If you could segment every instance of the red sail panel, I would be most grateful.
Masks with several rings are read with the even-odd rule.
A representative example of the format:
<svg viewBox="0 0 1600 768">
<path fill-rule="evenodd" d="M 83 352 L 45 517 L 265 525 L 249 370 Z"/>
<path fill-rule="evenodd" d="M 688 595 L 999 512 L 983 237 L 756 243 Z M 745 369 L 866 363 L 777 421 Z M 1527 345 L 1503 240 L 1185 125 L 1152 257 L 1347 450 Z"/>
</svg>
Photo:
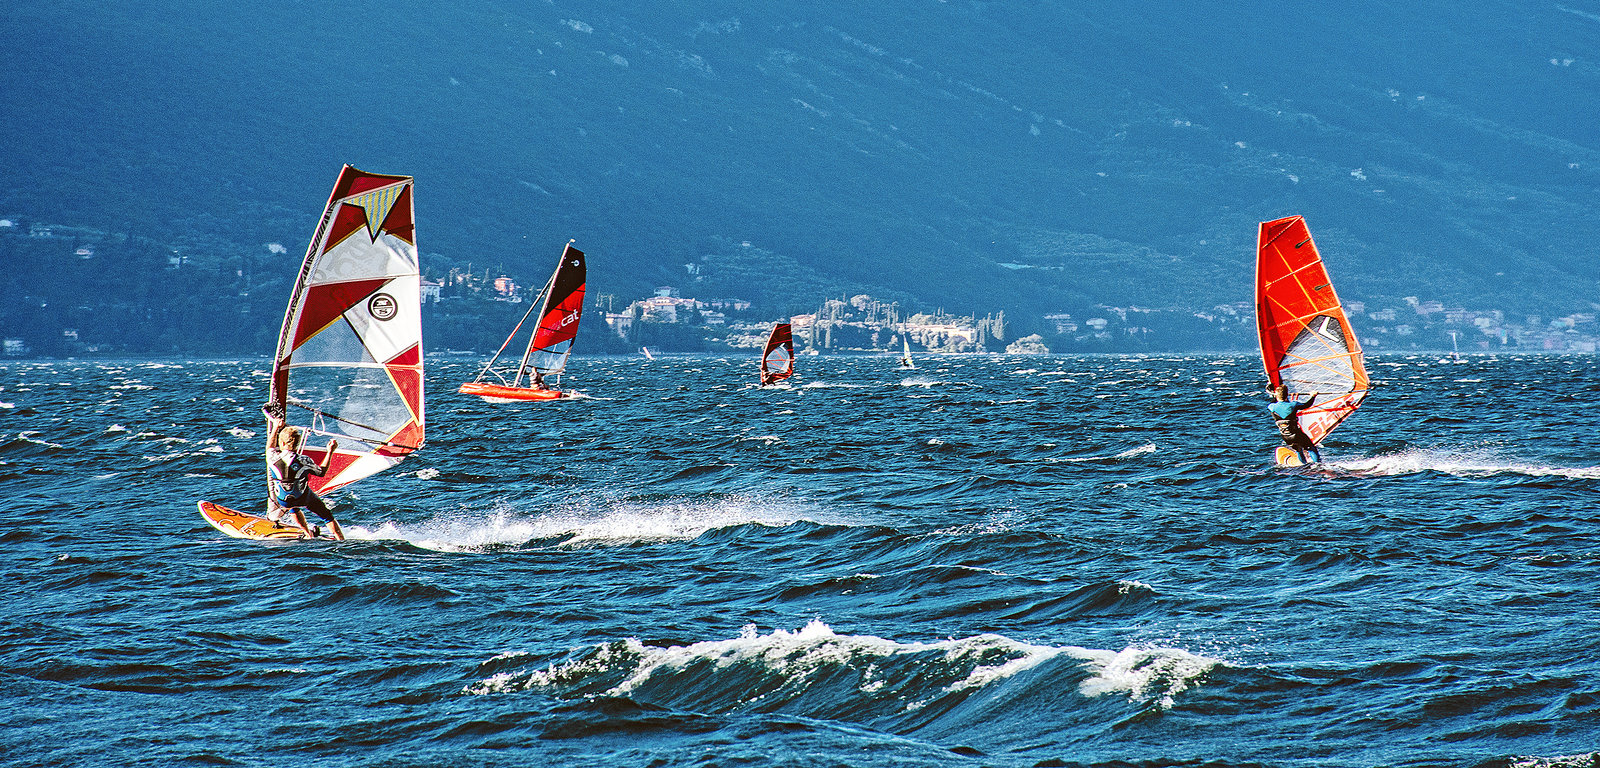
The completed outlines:
<svg viewBox="0 0 1600 768">
<path fill-rule="evenodd" d="M 535 369 L 544 374 L 563 372 L 579 327 L 586 284 L 586 266 L 584 254 L 569 243 L 566 247 L 551 280 L 540 317 L 532 338 L 530 359 Z"/>
<path fill-rule="evenodd" d="M 790 323 L 780 323 L 775 325 L 766 344 L 761 363 L 761 380 L 763 384 L 771 383 L 791 377 L 794 371 L 794 353 Z"/>
<path fill-rule="evenodd" d="M 339 443 L 326 476 L 311 479 L 311 487 L 319 492 L 332 490 L 387 468 L 422 445 L 425 421 L 420 328 L 420 278 L 415 241 L 411 177 L 370 174 L 345 165 L 335 185 L 297 278 L 281 330 L 273 371 L 270 406 L 283 413 L 285 422 L 306 431 L 306 455 L 320 459 L 332 439 Z"/>
<path fill-rule="evenodd" d="M 1256 312 L 1260 347 L 1270 386 L 1286 385 L 1292 398 L 1316 393 L 1309 407 L 1299 412 L 1300 427 L 1316 444 L 1359 407 L 1371 386 L 1362 351 L 1302 216 L 1292 216 L 1259 225 L 1256 289 Z"/>
<path fill-rule="evenodd" d="M 320 332 L 350 309 L 359 305 L 389 282 L 387 278 L 373 279 L 308 287 L 294 335 L 294 346 L 298 347 L 311 337 Z"/>
</svg>

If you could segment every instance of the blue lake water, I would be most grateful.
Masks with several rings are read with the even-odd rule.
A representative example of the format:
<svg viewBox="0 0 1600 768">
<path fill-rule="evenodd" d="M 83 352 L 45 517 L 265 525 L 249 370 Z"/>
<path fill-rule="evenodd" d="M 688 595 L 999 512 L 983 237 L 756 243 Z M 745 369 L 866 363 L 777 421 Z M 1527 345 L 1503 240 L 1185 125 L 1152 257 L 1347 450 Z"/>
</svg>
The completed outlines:
<svg viewBox="0 0 1600 768">
<path fill-rule="evenodd" d="M 0 364 L 0 457 L 6 608 L 0 615 L 0 659 L 8 702 L 0 721 L 0 761 L 8 765 L 570 766 L 1591 765 L 1600 739 L 1600 468 L 1593 435 L 1600 363 L 1594 356 L 1370 356 L 1376 391 L 1330 441 L 1318 469 L 1271 468 L 1275 440 L 1255 356 L 928 357 L 904 372 L 889 358 L 801 358 L 793 388 L 757 389 L 754 356 L 575 359 L 565 383 L 588 397 L 556 403 L 495 406 L 454 393 L 480 358 L 430 357 L 427 446 L 407 462 L 332 496 L 351 542 L 304 544 L 231 540 L 200 520 L 197 499 L 260 510 L 266 361 L 11 361 Z"/>
</svg>

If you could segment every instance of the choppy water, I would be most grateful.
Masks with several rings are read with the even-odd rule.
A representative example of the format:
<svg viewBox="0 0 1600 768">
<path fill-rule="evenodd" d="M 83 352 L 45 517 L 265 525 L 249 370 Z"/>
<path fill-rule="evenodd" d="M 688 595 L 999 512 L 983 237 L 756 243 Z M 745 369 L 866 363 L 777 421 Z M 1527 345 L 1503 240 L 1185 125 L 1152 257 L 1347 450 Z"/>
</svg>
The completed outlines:
<svg viewBox="0 0 1600 768">
<path fill-rule="evenodd" d="M 338 496 L 337 511 L 355 540 L 339 545 L 240 542 L 211 530 L 193 509 L 199 498 L 258 507 L 265 362 L 11 362 L 0 365 L 0 461 L 6 602 L 0 621 L 0 670 L 8 701 L 0 720 L 0 760 L 9 765 L 567 766 L 1590 765 L 1600 742 L 1600 465 L 1593 436 L 1600 372 L 1596 357 L 1374 358 L 1379 390 L 1331 442 L 1320 470 L 1273 470 L 1261 371 L 1253 357 L 936 357 L 905 373 L 886 358 L 802 358 L 796 388 L 756 390 L 753 358 L 576 359 L 567 381 L 590 398 L 542 405 L 490 405 L 453 393 L 476 359 L 430 358 L 429 443 L 415 458 Z"/>
</svg>

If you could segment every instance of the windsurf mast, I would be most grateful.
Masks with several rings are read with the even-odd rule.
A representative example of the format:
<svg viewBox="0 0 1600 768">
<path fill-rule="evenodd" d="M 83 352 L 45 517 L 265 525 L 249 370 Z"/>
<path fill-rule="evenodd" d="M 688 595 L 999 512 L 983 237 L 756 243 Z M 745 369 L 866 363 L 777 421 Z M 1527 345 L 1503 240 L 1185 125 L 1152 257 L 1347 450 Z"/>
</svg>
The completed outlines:
<svg viewBox="0 0 1600 768">
<path fill-rule="evenodd" d="M 1299 427 L 1316 444 L 1359 407 L 1372 385 L 1364 365 L 1363 353 L 1302 216 L 1293 216 L 1262 223 L 1259 228 L 1256 286 L 1256 312 L 1260 347 L 1270 388 L 1286 385 L 1291 397 L 1317 393 L 1307 408 L 1300 412 Z"/>
</svg>

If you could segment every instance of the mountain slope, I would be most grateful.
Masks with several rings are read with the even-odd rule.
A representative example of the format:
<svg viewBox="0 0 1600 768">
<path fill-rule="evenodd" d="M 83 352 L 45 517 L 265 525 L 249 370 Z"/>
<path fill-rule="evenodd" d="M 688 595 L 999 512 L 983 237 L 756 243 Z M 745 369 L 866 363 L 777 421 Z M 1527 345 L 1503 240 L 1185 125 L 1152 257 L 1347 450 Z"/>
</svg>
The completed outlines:
<svg viewBox="0 0 1600 768">
<path fill-rule="evenodd" d="M 688 284 L 682 265 L 746 242 L 799 264 L 818 291 L 896 293 L 961 312 L 1004 309 L 1016 316 L 1101 304 L 1196 308 L 1247 300 L 1256 221 L 1304 213 L 1347 299 L 1413 296 L 1520 311 L 1587 306 L 1600 286 L 1594 202 L 1600 189 L 1600 65 L 1600 10 L 1545 3 L 1362 3 L 1332 9 L 1261 3 L 1106 4 L 1084 11 L 1049 3 L 823 2 L 763 10 L 729 2 L 335 3 L 312 7 L 272 0 L 246 8 L 177 0 L 122 7 L 25 0 L 4 21 L 13 44 L 0 48 L 0 212 L 216 247 L 305 242 L 339 163 L 416 176 L 421 249 L 458 260 L 519 267 L 533 278 L 569 236 L 591 253 L 595 289 L 636 296 L 659 284 Z M 748 290 L 777 309 L 811 307 L 820 296 L 766 297 L 758 283 Z"/>
</svg>

